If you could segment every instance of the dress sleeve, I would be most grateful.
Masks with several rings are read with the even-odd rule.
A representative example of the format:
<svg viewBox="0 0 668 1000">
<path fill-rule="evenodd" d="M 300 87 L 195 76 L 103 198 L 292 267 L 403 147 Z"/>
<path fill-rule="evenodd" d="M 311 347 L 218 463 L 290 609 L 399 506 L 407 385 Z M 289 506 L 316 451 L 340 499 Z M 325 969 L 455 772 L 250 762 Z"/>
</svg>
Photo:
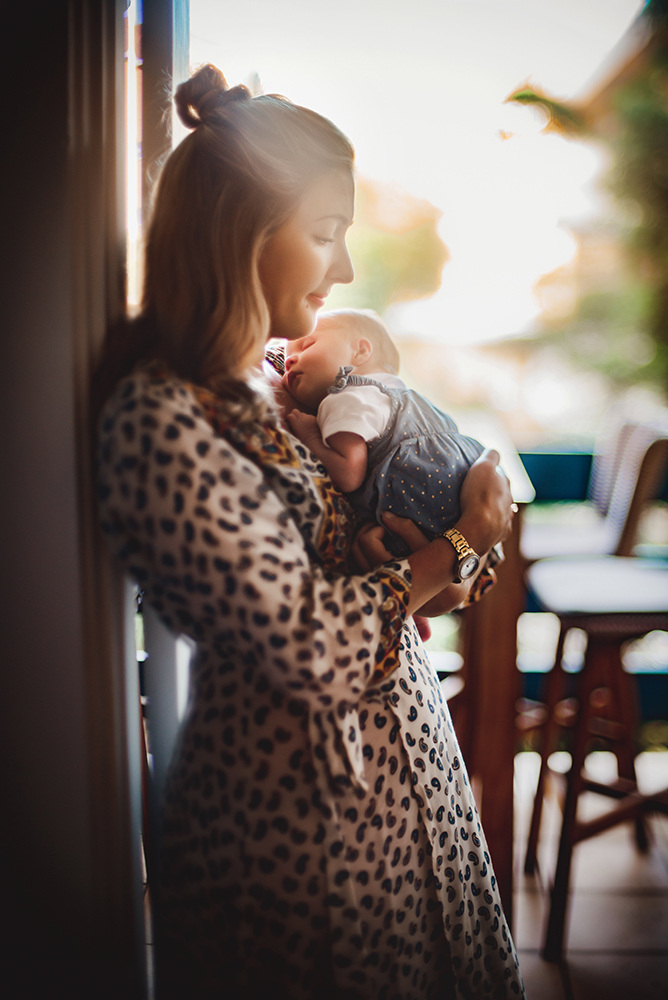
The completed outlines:
<svg viewBox="0 0 668 1000">
<path fill-rule="evenodd" d="M 105 410 L 99 439 L 98 488 L 102 525 L 113 547 L 170 628 L 214 648 L 219 655 L 266 673 L 273 686 L 310 703 L 314 710 L 346 712 L 378 676 L 399 643 L 411 584 L 407 561 L 386 564 L 371 575 L 335 575 L 310 559 L 303 538 L 289 512 L 266 480 L 261 469 L 216 434 L 199 409 L 193 396 L 177 382 L 170 389 L 141 386 L 129 379 Z"/>
</svg>

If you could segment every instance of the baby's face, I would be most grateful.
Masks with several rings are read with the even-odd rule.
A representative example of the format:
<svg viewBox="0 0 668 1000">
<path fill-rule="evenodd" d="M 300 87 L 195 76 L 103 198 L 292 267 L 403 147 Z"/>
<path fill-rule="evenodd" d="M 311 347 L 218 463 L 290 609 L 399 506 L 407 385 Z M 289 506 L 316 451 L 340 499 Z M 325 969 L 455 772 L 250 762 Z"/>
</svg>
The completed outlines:
<svg viewBox="0 0 668 1000">
<path fill-rule="evenodd" d="M 349 336 L 339 328 L 326 324 L 317 327 L 313 333 L 299 340 L 288 342 L 286 352 L 286 373 L 283 379 L 283 383 L 293 397 L 304 408 L 315 412 L 335 379 L 341 366 L 350 363 L 353 352 Z"/>
</svg>

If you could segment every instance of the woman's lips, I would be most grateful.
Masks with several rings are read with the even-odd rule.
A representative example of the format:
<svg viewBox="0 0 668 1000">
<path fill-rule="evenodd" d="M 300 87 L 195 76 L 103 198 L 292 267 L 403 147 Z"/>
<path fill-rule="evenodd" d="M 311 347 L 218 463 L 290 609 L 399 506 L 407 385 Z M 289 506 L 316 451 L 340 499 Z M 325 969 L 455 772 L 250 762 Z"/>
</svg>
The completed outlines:
<svg viewBox="0 0 668 1000">
<path fill-rule="evenodd" d="M 316 307 L 321 308 L 325 303 L 325 296 L 322 296 L 314 294 L 307 295 L 309 301 L 313 303 Z"/>
</svg>

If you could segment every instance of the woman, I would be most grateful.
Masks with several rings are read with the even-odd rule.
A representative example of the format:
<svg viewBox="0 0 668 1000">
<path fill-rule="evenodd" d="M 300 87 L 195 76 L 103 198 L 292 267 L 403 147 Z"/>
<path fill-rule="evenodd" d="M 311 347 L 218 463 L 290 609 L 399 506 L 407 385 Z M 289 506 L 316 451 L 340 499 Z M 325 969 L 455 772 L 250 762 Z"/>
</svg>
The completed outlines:
<svg viewBox="0 0 668 1000">
<path fill-rule="evenodd" d="M 277 97 L 250 97 L 243 87 L 228 89 L 220 71 L 206 66 L 176 91 L 177 108 L 191 131 L 164 166 L 147 241 L 144 296 L 140 318 L 114 337 L 102 371 L 116 385 L 100 417 L 98 476 L 102 522 L 115 550 L 169 626 L 198 642 L 188 706 L 171 769 L 163 815 L 161 871 L 157 894 L 160 997 L 400 998 L 522 996 L 521 979 L 474 804 L 446 706 L 410 615 L 424 607 L 453 608 L 466 596 L 471 581 L 454 584 L 458 556 L 444 538 L 427 544 L 409 521 L 392 524 L 419 551 L 397 562 L 382 548 L 380 527 L 361 529 L 355 541 L 356 573 L 349 566 L 354 525 L 349 507 L 305 448 L 285 429 L 260 368 L 268 336 L 298 338 L 310 332 L 333 284 L 354 277 L 344 240 L 353 215 L 353 154 L 349 142 L 328 120 Z M 494 452 L 475 465 L 464 483 L 459 529 L 481 556 L 508 534 L 511 497 Z"/>
</svg>

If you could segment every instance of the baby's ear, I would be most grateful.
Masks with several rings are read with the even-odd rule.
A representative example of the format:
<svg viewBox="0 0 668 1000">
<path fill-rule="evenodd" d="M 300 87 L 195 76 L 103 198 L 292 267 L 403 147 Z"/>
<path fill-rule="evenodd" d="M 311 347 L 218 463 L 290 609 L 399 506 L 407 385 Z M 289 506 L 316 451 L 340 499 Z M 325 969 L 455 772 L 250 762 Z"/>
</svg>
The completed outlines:
<svg viewBox="0 0 668 1000">
<path fill-rule="evenodd" d="M 361 366 L 371 359 L 372 353 L 372 345 L 369 339 L 365 338 L 360 338 L 354 342 L 354 353 L 353 362 L 355 366 Z"/>
</svg>

